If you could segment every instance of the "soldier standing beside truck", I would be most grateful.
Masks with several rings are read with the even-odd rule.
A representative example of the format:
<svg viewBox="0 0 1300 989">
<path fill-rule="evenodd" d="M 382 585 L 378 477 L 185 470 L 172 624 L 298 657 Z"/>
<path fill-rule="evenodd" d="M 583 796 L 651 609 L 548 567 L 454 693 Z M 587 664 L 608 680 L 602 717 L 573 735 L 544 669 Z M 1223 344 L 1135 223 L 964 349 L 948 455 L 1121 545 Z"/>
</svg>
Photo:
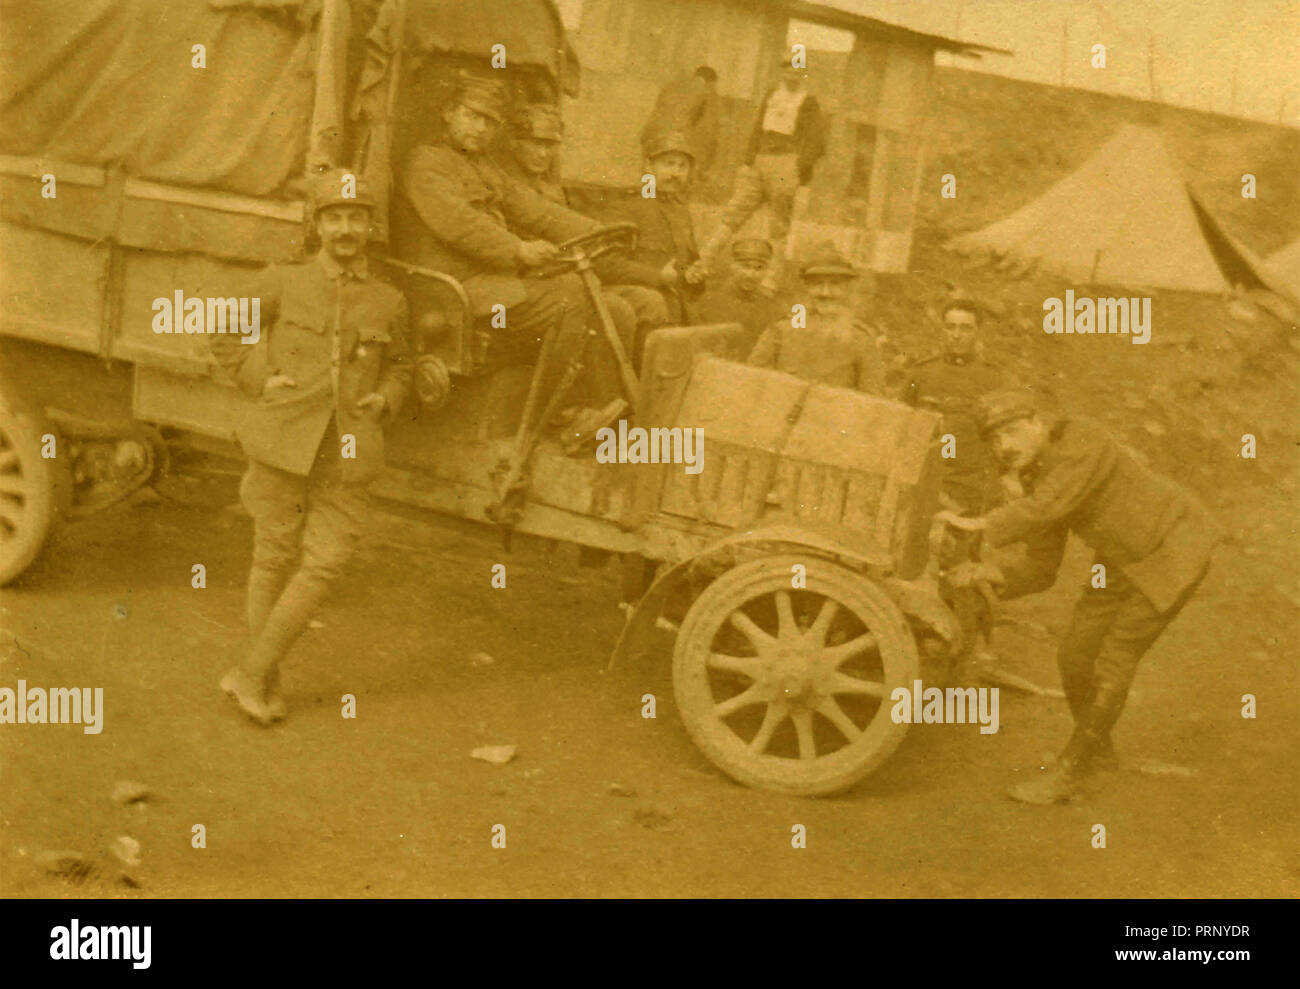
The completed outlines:
<svg viewBox="0 0 1300 989">
<path fill-rule="evenodd" d="M 368 510 L 367 484 L 384 468 L 384 423 L 393 419 L 406 397 L 411 380 L 407 334 L 407 303 L 399 290 L 376 280 L 367 268 L 365 250 L 374 202 L 364 184 L 342 168 L 318 176 L 313 185 L 314 226 L 322 248 L 309 263 L 269 269 L 259 289 L 262 312 L 269 322 L 256 346 L 245 346 L 234 336 L 211 336 L 215 358 L 253 400 L 235 431 L 249 463 L 240 488 L 241 499 L 254 521 L 254 551 L 247 591 L 247 617 L 253 646 L 245 659 L 222 678 L 221 686 L 252 719 L 263 725 L 283 718 L 287 711 L 279 689 L 279 665 L 317 611 L 354 552 Z"/>
</svg>

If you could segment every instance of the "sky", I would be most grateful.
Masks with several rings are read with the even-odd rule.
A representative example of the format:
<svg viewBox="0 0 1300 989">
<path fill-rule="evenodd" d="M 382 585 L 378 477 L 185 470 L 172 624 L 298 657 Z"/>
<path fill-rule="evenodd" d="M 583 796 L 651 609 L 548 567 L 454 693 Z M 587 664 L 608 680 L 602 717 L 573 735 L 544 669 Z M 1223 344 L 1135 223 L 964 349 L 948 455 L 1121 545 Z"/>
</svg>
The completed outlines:
<svg viewBox="0 0 1300 989">
<path fill-rule="evenodd" d="M 1063 84 L 1142 99 L 1157 97 L 1162 102 L 1300 127 L 1300 0 L 810 0 L 924 31 L 1014 50 L 1014 56 L 985 55 L 979 60 L 938 54 L 937 63 L 1054 85 Z M 803 31 L 792 31 L 791 40 L 833 50 L 844 45 L 836 32 Z M 569 28 L 580 23 L 583 0 L 554 0 Z M 1106 68 L 1091 67 L 1093 44 L 1106 45 Z"/>
<path fill-rule="evenodd" d="M 985 55 L 978 61 L 939 54 L 938 63 L 1055 85 L 1066 85 L 1145 99 L 1152 98 L 1152 78 L 1158 99 L 1173 104 L 1300 127 L 1300 0 L 812 0 L 927 31 L 1014 50 L 1014 56 Z M 1090 63 L 1094 44 L 1106 45 L 1106 68 L 1094 69 Z"/>
</svg>

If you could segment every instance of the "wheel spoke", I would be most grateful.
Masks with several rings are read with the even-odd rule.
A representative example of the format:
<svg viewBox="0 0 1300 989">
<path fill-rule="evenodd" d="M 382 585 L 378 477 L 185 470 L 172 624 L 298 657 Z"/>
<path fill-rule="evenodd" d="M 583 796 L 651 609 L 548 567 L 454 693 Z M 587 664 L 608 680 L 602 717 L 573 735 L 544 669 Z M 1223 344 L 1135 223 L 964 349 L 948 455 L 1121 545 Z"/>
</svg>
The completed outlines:
<svg viewBox="0 0 1300 989">
<path fill-rule="evenodd" d="M 781 590 L 774 594 L 778 619 L 777 638 L 783 638 L 798 635 L 799 631 L 794 616 L 789 591 Z"/>
<path fill-rule="evenodd" d="M 868 696 L 883 698 L 885 694 L 885 685 L 880 682 L 866 680 L 837 672 L 829 679 L 829 686 L 831 694 L 846 694 Z"/>
<path fill-rule="evenodd" d="M 746 707 L 764 702 L 763 692 L 756 683 L 738 694 L 716 705 L 713 712 L 716 717 L 724 718 Z"/>
<path fill-rule="evenodd" d="M 762 722 L 757 732 L 749 744 L 749 749 L 759 755 L 765 752 L 776 730 L 788 713 L 786 706 L 782 703 L 773 700 L 766 708 Z"/>
<path fill-rule="evenodd" d="M 826 598 L 823 602 L 818 614 L 809 632 L 816 642 L 824 644 L 826 640 L 826 636 L 833 621 L 839 610 L 838 602 L 830 598 Z"/>
<path fill-rule="evenodd" d="M 816 752 L 812 721 L 812 711 L 806 708 L 801 708 L 791 712 L 790 716 L 796 729 L 800 760 L 810 760 L 816 758 Z"/>
<path fill-rule="evenodd" d="M 876 637 L 869 633 L 865 633 L 847 642 L 825 649 L 822 654 L 830 664 L 837 667 L 849 659 L 862 654 L 876 647 Z"/>
<path fill-rule="evenodd" d="M 759 680 L 762 670 L 762 665 L 756 657 L 739 657 L 715 652 L 710 654 L 707 660 L 707 666 L 712 669 L 745 676 L 752 680 Z"/>
<path fill-rule="evenodd" d="M 816 706 L 816 710 L 830 720 L 849 742 L 855 741 L 862 735 L 862 731 L 843 710 L 833 696 L 827 696 Z"/>
<path fill-rule="evenodd" d="M 764 631 L 746 614 L 742 611 L 737 610 L 731 614 L 729 619 L 733 627 L 743 634 L 756 650 L 762 650 L 774 643 L 773 637 Z"/>
</svg>

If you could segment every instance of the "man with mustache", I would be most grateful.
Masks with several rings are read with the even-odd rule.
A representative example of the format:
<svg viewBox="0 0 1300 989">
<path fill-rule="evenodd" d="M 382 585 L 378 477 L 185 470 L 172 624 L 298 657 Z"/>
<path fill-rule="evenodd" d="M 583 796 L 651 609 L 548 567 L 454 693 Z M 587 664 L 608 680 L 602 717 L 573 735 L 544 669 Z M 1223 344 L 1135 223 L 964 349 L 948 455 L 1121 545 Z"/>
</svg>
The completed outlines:
<svg viewBox="0 0 1300 989">
<path fill-rule="evenodd" d="M 1071 531 L 1095 551 L 1093 573 L 1078 600 L 1057 652 L 1058 669 L 1074 721 L 1074 731 L 1054 765 L 1009 790 L 1014 799 L 1036 805 L 1068 801 L 1086 774 L 1115 761 L 1110 734 L 1123 710 L 1139 661 L 1204 581 L 1217 535 L 1207 510 L 1195 497 L 1174 482 L 1150 470 L 1095 422 L 1083 418 L 1040 415 L 1027 392 L 1004 389 L 982 397 L 979 412 L 980 428 L 1011 484 L 1024 494 L 980 517 L 962 517 L 946 511 L 936 517 L 960 531 L 981 532 L 992 548 L 1023 542 L 1022 556 L 1002 563 L 966 563 L 948 574 L 951 583 L 988 579 L 1005 599 L 1045 590 L 1054 584 Z"/>
<path fill-rule="evenodd" d="M 596 230 L 599 223 L 543 196 L 508 174 L 488 154 L 508 108 L 505 85 L 495 78 L 464 72 L 458 76 L 454 96 L 443 106 L 438 137 L 414 149 L 398 181 L 398 195 L 393 212 L 393 241 L 402 259 L 447 273 L 462 282 L 475 318 L 487 322 L 504 306 L 505 328 L 493 326 L 490 361 L 497 366 L 535 363 L 545 336 L 554 335 L 557 359 L 546 374 L 553 384 L 564 358 L 582 353 L 587 370 L 584 396 L 572 432 L 586 435 L 605 423 L 599 410 L 620 394 L 618 368 L 595 309 L 580 277 L 573 272 L 548 276 L 542 267 L 559 256 L 558 243 Z M 604 293 L 616 330 L 630 354 L 635 325 L 631 311 L 624 303 Z M 588 347 L 588 330 L 596 335 Z"/>
<path fill-rule="evenodd" d="M 365 253 L 374 201 L 360 178 L 340 168 L 314 179 L 311 198 L 319 253 L 307 263 L 269 269 L 260 287 L 261 311 L 270 322 L 255 346 L 241 345 L 237 336 L 211 336 L 214 357 L 253 401 L 235 431 L 250 464 L 240 486 L 241 500 L 254 521 L 254 551 L 247 591 L 247 616 L 253 646 L 242 663 L 224 675 L 220 685 L 253 720 L 264 725 L 283 718 L 287 710 L 279 689 L 279 665 L 323 602 L 355 550 L 368 509 L 367 484 L 384 468 L 384 425 L 396 416 L 409 390 L 412 375 L 407 338 L 408 306 L 400 291 L 373 278 Z"/>
</svg>

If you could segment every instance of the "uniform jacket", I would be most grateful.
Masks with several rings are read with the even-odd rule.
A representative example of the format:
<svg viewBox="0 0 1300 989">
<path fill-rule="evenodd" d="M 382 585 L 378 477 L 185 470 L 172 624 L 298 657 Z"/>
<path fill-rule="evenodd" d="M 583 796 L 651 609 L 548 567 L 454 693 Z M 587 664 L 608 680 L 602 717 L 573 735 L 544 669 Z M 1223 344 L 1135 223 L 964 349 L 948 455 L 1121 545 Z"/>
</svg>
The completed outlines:
<svg viewBox="0 0 1300 989">
<path fill-rule="evenodd" d="M 956 362 L 939 355 L 912 364 L 907 371 L 902 397 L 909 405 L 935 410 L 943 416 L 943 432 L 954 436 L 956 457 L 944 458 L 945 485 L 966 506 L 978 512 L 995 473 L 992 457 L 987 445 L 980 435 L 975 415 L 977 401 L 983 394 L 1010 386 L 1010 377 L 1001 367 L 978 359 Z"/>
<path fill-rule="evenodd" d="M 603 211 L 606 223 L 633 222 L 638 228 L 637 249 L 627 258 L 619 258 L 601 271 L 605 281 L 661 288 L 660 272 L 671 261 L 680 272 L 700 259 L 689 207 L 679 199 L 665 195 L 649 198 L 642 195 L 639 187 L 618 193 Z M 663 290 L 673 320 L 682 323 L 695 320 L 691 301 L 700 297 L 706 288 L 703 284 L 689 285 L 682 283 L 675 290 Z"/>
<path fill-rule="evenodd" d="M 350 276 L 324 252 L 305 264 L 272 267 L 265 272 L 258 287 L 263 324 L 258 344 L 244 345 L 238 336 L 211 336 L 214 357 L 253 401 L 235 431 L 248 458 L 306 477 L 332 417 L 336 418 L 338 434 L 355 436 L 355 459 L 341 459 L 342 479 L 360 483 L 372 479 L 384 468 L 383 422 L 395 416 L 407 394 L 412 374 L 407 335 L 407 305 L 402 293 L 365 272 Z M 353 413 L 355 401 L 374 391 L 384 395 L 388 403 L 383 415 Z M 297 385 L 270 398 L 262 396 L 264 385 L 275 373 L 293 378 Z"/>
<path fill-rule="evenodd" d="M 775 322 L 763 332 L 748 359 L 750 365 L 775 369 L 813 381 L 883 396 L 885 391 L 885 368 L 875 329 L 859 319 L 828 319 L 809 313 L 807 326 L 796 329 L 788 318 Z"/>
<path fill-rule="evenodd" d="M 739 344 L 736 359 L 743 361 L 750 355 L 764 330 L 784 317 L 788 323 L 791 313 L 791 307 L 775 300 L 765 298 L 759 293 L 742 293 L 730 279 L 718 287 L 711 284 L 692 308 L 693 322 L 698 324 L 741 323 L 746 330 Z"/>
<path fill-rule="evenodd" d="M 1028 494 L 988 513 L 984 539 L 994 547 L 1022 541 L 1027 545 L 1024 559 L 1003 568 L 1007 581 L 1001 593 L 1007 598 L 1048 588 L 1053 583 L 1071 530 L 1096 552 L 1096 562 L 1121 570 L 1158 611 L 1165 613 L 1205 570 L 1218 537 L 1206 508 L 1178 484 L 1151 471 L 1096 423 L 1085 419 L 1061 419 L 1050 423 L 1049 439 L 1035 468 L 1025 480 Z"/>
<path fill-rule="evenodd" d="M 402 259 L 450 274 L 464 284 L 474 316 L 487 316 L 498 302 L 508 308 L 523 301 L 526 293 L 517 253 L 522 240 L 541 238 L 559 243 L 593 230 L 598 224 L 562 205 L 552 202 L 509 175 L 486 154 L 465 154 L 445 144 L 416 146 L 399 181 L 400 200 L 393 212 L 393 241 Z"/>
</svg>

